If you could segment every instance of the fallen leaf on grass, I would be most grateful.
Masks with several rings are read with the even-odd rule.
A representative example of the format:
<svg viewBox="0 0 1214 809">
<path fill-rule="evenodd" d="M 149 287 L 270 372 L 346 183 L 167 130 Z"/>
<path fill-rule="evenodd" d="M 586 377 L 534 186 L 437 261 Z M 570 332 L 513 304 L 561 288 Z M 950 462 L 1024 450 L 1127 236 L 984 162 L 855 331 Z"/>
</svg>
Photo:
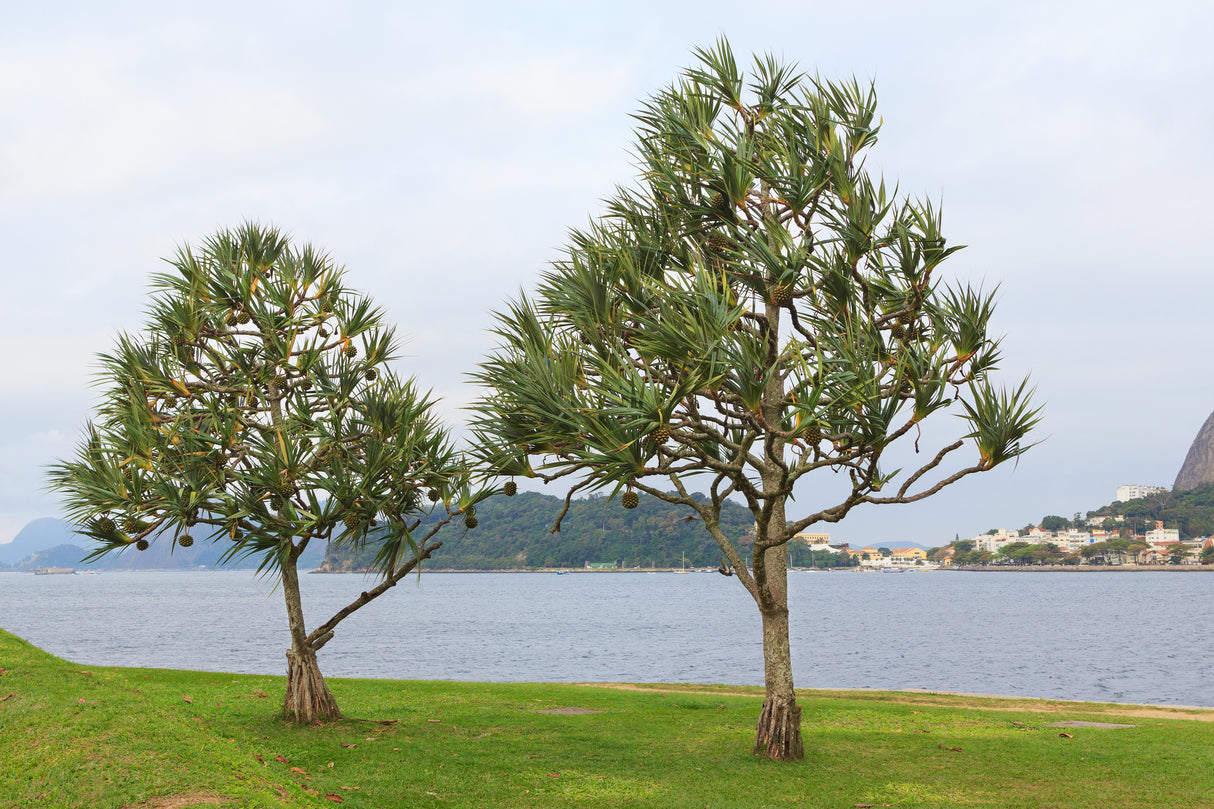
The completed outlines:
<svg viewBox="0 0 1214 809">
<path fill-rule="evenodd" d="M 259 698 L 266 698 L 269 696 L 260 690 L 256 692 L 243 695 L 244 697 Z"/>
<path fill-rule="evenodd" d="M 1075 737 L 1071 734 L 1067 733 L 1058 733 L 1061 738 L 1073 739 Z"/>
<path fill-rule="evenodd" d="M 549 777 L 558 778 L 560 777 L 559 773 L 548 773 Z"/>
<path fill-rule="evenodd" d="M 397 724 L 400 720 L 374 720 L 375 724 L 386 725 L 390 725 Z M 430 720 L 433 721 L 440 721 L 438 720 Z"/>
<path fill-rule="evenodd" d="M 307 771 L 302 768 L 293 766 L 289 769 L 292 771 L 300 774 L 307 775 Z"/>
<path fill-rule="evenodd" d="M 427 722 L 430 723 L 441 723 L 442 720 L 436 719 L 428 719 Z"/>
<path fill-rule="evenodd" d="M 358 786 L 357 786 L 342 786 L 341 788 L 344 790 L 358 790 L 362 788 Z"/>
<path fill-rule="evenodd" d="M 344 798 L 332 793 L 327 793 L 324 797 L 328 800 L 336 803 L 340 803 L 344 802 Z"/>
<path fill-rule="evenodd" d="M 943 750 L 955 752 L 963 752 L 963 749 L 959 747 L 949 747 L 941 744 L 937 747 Z"/>
<path fill-rule="evenodd" d="M 350 743 L 346 743 L 342 742 L 344 743 L 339 743 L 341 747 L 346 748 L 355 748 L 357 744 Z"/>
<path fill-rule="evenodd" d="M 1026 723 L 1018 721 L 1014 721 L 1013 723 L 1012 721 L 1013 726 L 1020 727 L 1022 727 L 1026 725 Z"/>
<path fill-rule="evenodd" d="M 268 765 L 260 754 L 254 754 L 255 759 L 257 760 L 265 766 L 269 766 Z"/>
<path fill-rule="evenodd" d="M 0 698 L 0 702 L 3 702 L 15 696 L 15 692 L 11 693 L 6 696 L 2 698 Z"/>
<path fill-rule="evenodd" d="M 187 703 L 192 704 L 193 700 L 191 696 L 187 695 L 183 695 L 182 700 Z"/>
<path fill-rule="evenodd" d="M 275 760 L 281 763 L 288 764 L 291 762 L 280 754 L 275 756 Z"/>
<path fill-rule="evenodd" d="M 916 730 L 912 732 L 915 733 L 924 734 L 928 734 L 931 732 L 928 730 Z"/>
</svg>

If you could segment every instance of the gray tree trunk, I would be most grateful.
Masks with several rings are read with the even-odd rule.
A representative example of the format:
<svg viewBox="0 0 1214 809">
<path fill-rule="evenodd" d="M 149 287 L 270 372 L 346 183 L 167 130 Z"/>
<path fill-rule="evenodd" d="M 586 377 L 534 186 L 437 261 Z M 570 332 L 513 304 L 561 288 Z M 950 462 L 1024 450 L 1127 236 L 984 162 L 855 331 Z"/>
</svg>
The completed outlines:
<svg viewBox="0 0 1214 809">
<path fill-rule="evenodd" d="M 282 567 L 282 584 L 287 610 L 292 645 L 286 654 L 288 661 L 287 680 L 282 715 L 285 720 L 302 724 L 309 724 L 330 719 L 341 719 L 341 713 L 321 674 L 315 652 L 307 642 L 296 564 L 301 549 L 295 549 Z"/>
<path fill-rule="evenodd" d="M 765 592 L 760 604 L 762 621 L 765 679 L 765 698 L 758 723 L 754 754 L 771 760 L 796 761 L 805 758 L 801 730 L 801 710 L 796 702 L 792 670 L 787 592 L 786 546 L 782 545 L 764 552 L 762 588 Z"/>
</svg>

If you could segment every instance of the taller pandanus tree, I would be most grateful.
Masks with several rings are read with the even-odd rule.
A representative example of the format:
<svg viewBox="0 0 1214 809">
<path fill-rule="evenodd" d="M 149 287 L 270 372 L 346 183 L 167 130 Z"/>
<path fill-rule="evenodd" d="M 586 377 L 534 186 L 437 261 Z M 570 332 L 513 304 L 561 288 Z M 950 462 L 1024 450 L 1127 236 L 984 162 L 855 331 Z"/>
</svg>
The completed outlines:
<svg viewBox="0 0 1214 809">
<path fill-rule="evenodd" d="M 540 285 L 497 315 L 499 345 L 474 375 L 487 391 L 475 405 L 478 454 L 497 475 L 568 481 L 570 493 L 606 486 L 631 508 L 642 493 L 691 508 L 717 542 L 734 579 L 749 592 L 762 618 L 766 696 L 758 722 L 755 754 L 784 761 L 803 758 L 801 713 L 795 698 L 790 646 L 786 548 L 792 537 L 816 524 L 840 522 L 855 506 L 911 503 L 1020 455 L 1039 416 L 1026 381 L 1002 390 L 990 381 L 999 359 L 999 341 L 988 334 L 993 295 L 942 280 L 940 265 L 957 250 L 942 236 L 940 211 L 929 203 L 894 198 L 884 182 L 865 171 L 863 159 L 879 130 L 872 87 L 818 80 L 768 57 L 756 59 L 749 78 L 743 75 L 727 42 L 721 41 L 636 113 L 638 179 L 609 200 L 606 214 L 571 234 L 565 254 L 543 273 Z M 718 524 L 727 497 L 746 503 L 754 517 L 754 535 L 745 543 L 730 541 Z M 924 452 L 923 421 L 945 411 L 960 417 L 938 447 Z M 786 507 L 795 493 L 804 516 L 791 517 Z M 692 487 L 708 489 L 707 499 L 694 499 Z"/>
</svg>

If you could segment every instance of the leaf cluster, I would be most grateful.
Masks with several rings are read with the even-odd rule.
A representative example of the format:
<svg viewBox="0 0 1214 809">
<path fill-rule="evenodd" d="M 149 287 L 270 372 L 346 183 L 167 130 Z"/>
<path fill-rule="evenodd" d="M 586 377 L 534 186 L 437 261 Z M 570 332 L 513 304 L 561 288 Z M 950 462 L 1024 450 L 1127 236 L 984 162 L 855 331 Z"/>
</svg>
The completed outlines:
<svg viewBox="0 0 1214 809">
<path fill-rule="evenodd" d="M 418 551 L 413 532 L 419 517 L 440 509 L 443 526 L 483 496 L 472 491 L 466 466 L 434 412 L 434 400 L 390 368 L 397 348 L 394 334 L 370 300 L 345 286 L 343 269 L 311 246 L 296 248 L 276 229 L 248 224 L 215 234 L 196 250 L 185 246 L 168 262 L 172 270 L 153 276 L 147 326 L 141 334 L 120 336 L 114 349 L 100 356 L 101 402 L 73 458 L 50 468 L 51 487 L 63 496 L 70 517 L 97 543 L 92 558 L 164 537 L 186 547 L 197 537 L 228 543 L 224 559 L 256 558 L 263 569 L 277 570 L 315 539 L 364 546 L 376 525 L 377 566 L 387 574 Z"/>
</svg>

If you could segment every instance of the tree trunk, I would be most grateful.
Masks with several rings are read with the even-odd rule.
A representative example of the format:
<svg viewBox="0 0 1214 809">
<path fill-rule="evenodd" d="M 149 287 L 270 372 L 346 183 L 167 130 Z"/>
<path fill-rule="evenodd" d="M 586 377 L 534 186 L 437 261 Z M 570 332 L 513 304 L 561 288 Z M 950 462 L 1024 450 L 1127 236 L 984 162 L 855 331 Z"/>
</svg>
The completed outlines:
<svg viewBox="0 0 1214 809">
<path fill-rule="evenodd" d="M 764 554 L 765 582 L 767 590 L 766 607 L 761 607 L 766 695 L 758 723 L 754 754 L 771 760 L 798 761 L 805 758 L 801 730 L 801 709 L 796 703 L 793 680 L 789 634 L 789 614 L 787 596 L 786 547 L 780 547 L 770 549 Z"/>
<path fill-rule="evenodd" d="M 281 568 L 283 590 L 287 609 L 292 645 L 286 654 L 288 661 L 287 680 L 282 715 L 285 721 L 308 724 L 328 719 L 341 719 L 341 713 L 321 674 L 314 649 L 307 643 L 296 562 L 302 549 L 295 548 Z"/>
</svg>

